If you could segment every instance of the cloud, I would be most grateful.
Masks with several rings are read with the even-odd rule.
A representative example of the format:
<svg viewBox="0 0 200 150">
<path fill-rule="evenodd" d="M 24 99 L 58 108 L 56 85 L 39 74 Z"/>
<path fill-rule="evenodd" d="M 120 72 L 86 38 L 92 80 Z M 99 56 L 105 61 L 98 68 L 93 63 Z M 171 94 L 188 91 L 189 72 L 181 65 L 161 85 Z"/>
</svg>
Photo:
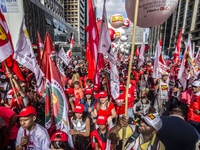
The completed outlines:
<svg viewBox="0 0 200 150">
<path fill-rule="evenodd" d="M 106 3 L 107 18 L 108 18 L 112 15 L 117 14 L 121 14 L 124 18 L 128 18 L 127 17 L 125 9 L 125 4 L 124 0 L 107 0 Z M 96 8 L 97 12 L 97 17 L 101 18 L 102 17 L 103 5 L 104 0 L 96 0 L 95 3 Z"/>
</svg>

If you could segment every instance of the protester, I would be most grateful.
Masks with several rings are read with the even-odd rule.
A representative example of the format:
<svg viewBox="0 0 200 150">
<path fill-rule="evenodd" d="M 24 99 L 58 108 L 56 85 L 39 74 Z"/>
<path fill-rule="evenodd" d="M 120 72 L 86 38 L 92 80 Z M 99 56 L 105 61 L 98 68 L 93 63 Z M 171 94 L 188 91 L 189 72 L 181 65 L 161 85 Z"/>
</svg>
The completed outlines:
<svg viewBox="0 0 200 150">
<path fill-rule="evenodd" d="M 109 128 L 107 126 L 107 118 L 108 117 L 99 115 L 97 118 L 97 125 L 100 127 L 91 133 L 91 137 L 92 149 L 95 150 L 99 149 L 104 150 L 108 149 L 107 148 L 107 134 L 109 130 Z M 110 145 L 111 150 L 112 149 L 112 145 Z"/>
<path fill-rule="evenodd" d="M 194 93 L 194 95 L 192 97 L 191 104 L 189 108 L 188 116 L 189 120 L 189 123 L 195 127 L 198 131 L 200 134 L 200 80 L 195 80 L 197 81 L 194 81 L 192 85 L 192 89 Z"/>
<path fill-rule="evenodd" d="M 90 114 L 95 118 L 99 115 L 103 115 L 107 117 L 108 119 L 108 125 L 110 125 L 110 123 L 112 120 L 113 119 L 116 117 L 116 113 L 115 109 L 114 104 L 108 101 L 108 97 L 106 92 L 105 91 L 101 91 L 99 94 L 99 99 L 98 103 L 96 103 L 94 107 L 94 111 Z"/>
<path fill-rule="evenodd" d="M 49 135 L 46 129 L 44 128 L 40 125 L 36 123 L 35 124 L 37 114 L 36 109 L 30 106 L 29 107 L 23 108 L 19 115 L 18 115 L 14 117 L 19 118 L 20 123 L 21 127 L 20 127 L 17 135 L 16 144 L 16 150 L 22 150 L 25 146 L 28 149 L 48 150 L 49 149 L 50 141 Z"/>
<path fill-rule="evenodd" d="M 76 149 L 83 149 L 87 150 L 90 146 L 91 148 L 90 140 L 89 135 L 90 137 L 90 119 L 89 119 L 84 111 L 84 106 L 81 104 L 79 104 L 75 106 L 73 118 L 72 116 L 71 121 L 71 129 L 69 130 L 69 134 L 73 136 L 73 142 L 75 146 Z"/>
<path fill-rule="evenodd" d="M 146 116 L 142 116 L 142 120 L 140 121 L 139 126 L 135 125 L 129 125 L 129 119 L 130 117 L 126 116 L 128 117 L 123 116 L 120 120 L 118 124 L 109 130 L 108 135 L 108 139 L 110 139 L 113 143 L 117 143 L 118 140 L 122 139 L 122 131 L 119 130 L 123 127 L 128 127 L 132 129 L 132 133 L 130 129 L 126 132 L 128 139 L 126 142 L 125 147 L 126 150 L 135 149 L 140 149 L 138 148 L 145 149 L 151 149 L 151 150 L 155 149 L 164 150 L 165 148 L 161 141 L 160 142 L 156 135 L 156 134 L 160 129 L 162 126 L 162 121 L 158 115 L 159 114 L 152 113 L 154 114 L 147 114 Z"/>
<path fill-rule="evenodd" d="M 50 146 L 51 150 L 56 150 L 54 149 L 59 150 L 72 150 L 72 149 L 69 144 L 68 141 L 68 136 L 65 132 L 61 131 L 57 131 L 59 132 L 54 133 L 51 138 L 51 144 Z"/>
<path fill-rule="evenodd" d="M 169 86 L 167 81 L 169 76 L 167 72 L 165 72 L 162 74 L 162 78 L 157 81 L 157 85 L 155 87 L 155 91 L 158 91 L 158 97 L 154 104 L 154 106 L 156 109 L 156 111 L 160 113 L 161 114 L 162 114 L 167 110 L 167 106 L 169 98 L 168 96 L 169 96 L 168 94 Z"/>
<path fill-rule="evenodd" d="M 10 146 L 12 150 L 15 150 L 15 144 L 17 136 L 17 135 L 19 128 L 17 124 L 17 118 L 14 117 L 18 115 L 13 111 L 13 110 L 9 108 L 4 106 L 0 106 L 0 116 L 3 120 L 4 124 L 5 122 L 6 128 L 7 136 L 3 137 L 5 140 L 5 145 L 8 146 L 8 145 Z"/>
</svg>

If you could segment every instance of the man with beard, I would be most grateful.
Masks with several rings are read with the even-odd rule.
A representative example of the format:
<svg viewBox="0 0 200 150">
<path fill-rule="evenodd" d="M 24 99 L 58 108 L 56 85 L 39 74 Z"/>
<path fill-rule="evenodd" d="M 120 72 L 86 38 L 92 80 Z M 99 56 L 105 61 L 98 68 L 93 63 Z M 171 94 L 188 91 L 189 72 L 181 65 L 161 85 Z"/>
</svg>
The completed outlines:
<svg viewBox="0 0 200 150">
<path fill-rule="evenodd" d="M 37 113 L 34 107 L 28 106 L 30 107 L 23 108 L 19 115 L 15 116 L 18 117 L 19 117 L 20 124 L 21 126 L 18 132 L 17 138 L 16 141 L 16 150 L 22 150 L 26 147 L 28 148 L 26 149 L 39 150 L 49 150 L 50 140 L 47 130 L 40 125 L 36 123 L 35 122 Z"/>
<path fill-rule="evenodd" d="M 128 138 L 127 142 L 126 140 L 125 149 L 128 150 L 165 150 L 165 148 L 163 144 L 158 139 L 156 136 L 156 134 L 160 129 L 162 126 L 162 121 L 158 115 L 157 113 L 150 113 L 145 116 L 142 116 L 142 118 L 140 122 L 135 125 L 133 119 L 127 116 L 128 117 L 123 116 L 120 120 L 119 123 L 109 130 L 107 138 L 111 140 L 113 144 L 119 142 L 116 142 L 123 138 L 122 137 L 123 133 L 122 134 L 123 127 L 127 127 L 126 132 L 126 138 Z M 117 145 L 113 145 L 113 148 L 117 147 L 115 146 Z M 120 147 L 116 149 L 120 149 L 122 147 Z"/>
</svg>

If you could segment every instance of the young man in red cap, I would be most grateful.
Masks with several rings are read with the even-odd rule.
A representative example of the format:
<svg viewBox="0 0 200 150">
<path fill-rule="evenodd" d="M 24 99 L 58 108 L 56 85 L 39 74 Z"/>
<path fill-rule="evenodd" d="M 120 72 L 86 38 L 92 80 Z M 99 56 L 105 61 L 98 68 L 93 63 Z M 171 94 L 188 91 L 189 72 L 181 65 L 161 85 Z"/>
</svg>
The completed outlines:
<svg viewBox="0 0 200 150">
<path fill-rule="evenodd" d="M 109 128 L 107 126 L 107 117 L 102 115 L 99 115 L 97 118 L 97 123 L 99 127 L 99 128 L 92 132 L 91 135 L 91 140 L 92 148 L 93 150 L 97 150 L 101 149 L 102 150 L 106 150 L 107 148 L 107 135 Z M 112 148 L 111 146 L 110 150 Z"/>
<path fill-rule="evenodd" d="M 50 140 L 47 130 L 40 125 L 36 123 L 35 122 L 37 113 L 34 107 L 28 106 L 30 107 L 23 108 L 19 115 L 15 116 L 19 118 L 20 124 L 21 126 L 18 132 L 16 143 L 16 150 L 30 149 L 41 150 L 49 150 Z"/>
</svg>

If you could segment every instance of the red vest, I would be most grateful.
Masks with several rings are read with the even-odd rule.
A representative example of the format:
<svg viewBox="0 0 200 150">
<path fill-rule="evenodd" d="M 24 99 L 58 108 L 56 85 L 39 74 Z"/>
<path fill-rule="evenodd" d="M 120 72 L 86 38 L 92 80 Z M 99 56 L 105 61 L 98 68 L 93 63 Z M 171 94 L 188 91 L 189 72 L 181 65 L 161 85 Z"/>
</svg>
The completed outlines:
<svg viewBox="0 0 200 150">
<path fill-rule="evenodd" d="M 97 139 L 99 148 L 101 150 L 105 150 L 107 145 L 107 143 L 104 143 L 99 136 L 98 132 L 96 131 L 99 129 L 97 129 L 91 133 L 91 138 L 92 150 L 95 150 L 95 142 L 93 142 L 93 137 L 95 137 Z M 111 148 L 109 149 L 112 149 L 112 145 L 111 143 Z M 108 126 L 107 129 L 109 130 Z"/>
</svg>

